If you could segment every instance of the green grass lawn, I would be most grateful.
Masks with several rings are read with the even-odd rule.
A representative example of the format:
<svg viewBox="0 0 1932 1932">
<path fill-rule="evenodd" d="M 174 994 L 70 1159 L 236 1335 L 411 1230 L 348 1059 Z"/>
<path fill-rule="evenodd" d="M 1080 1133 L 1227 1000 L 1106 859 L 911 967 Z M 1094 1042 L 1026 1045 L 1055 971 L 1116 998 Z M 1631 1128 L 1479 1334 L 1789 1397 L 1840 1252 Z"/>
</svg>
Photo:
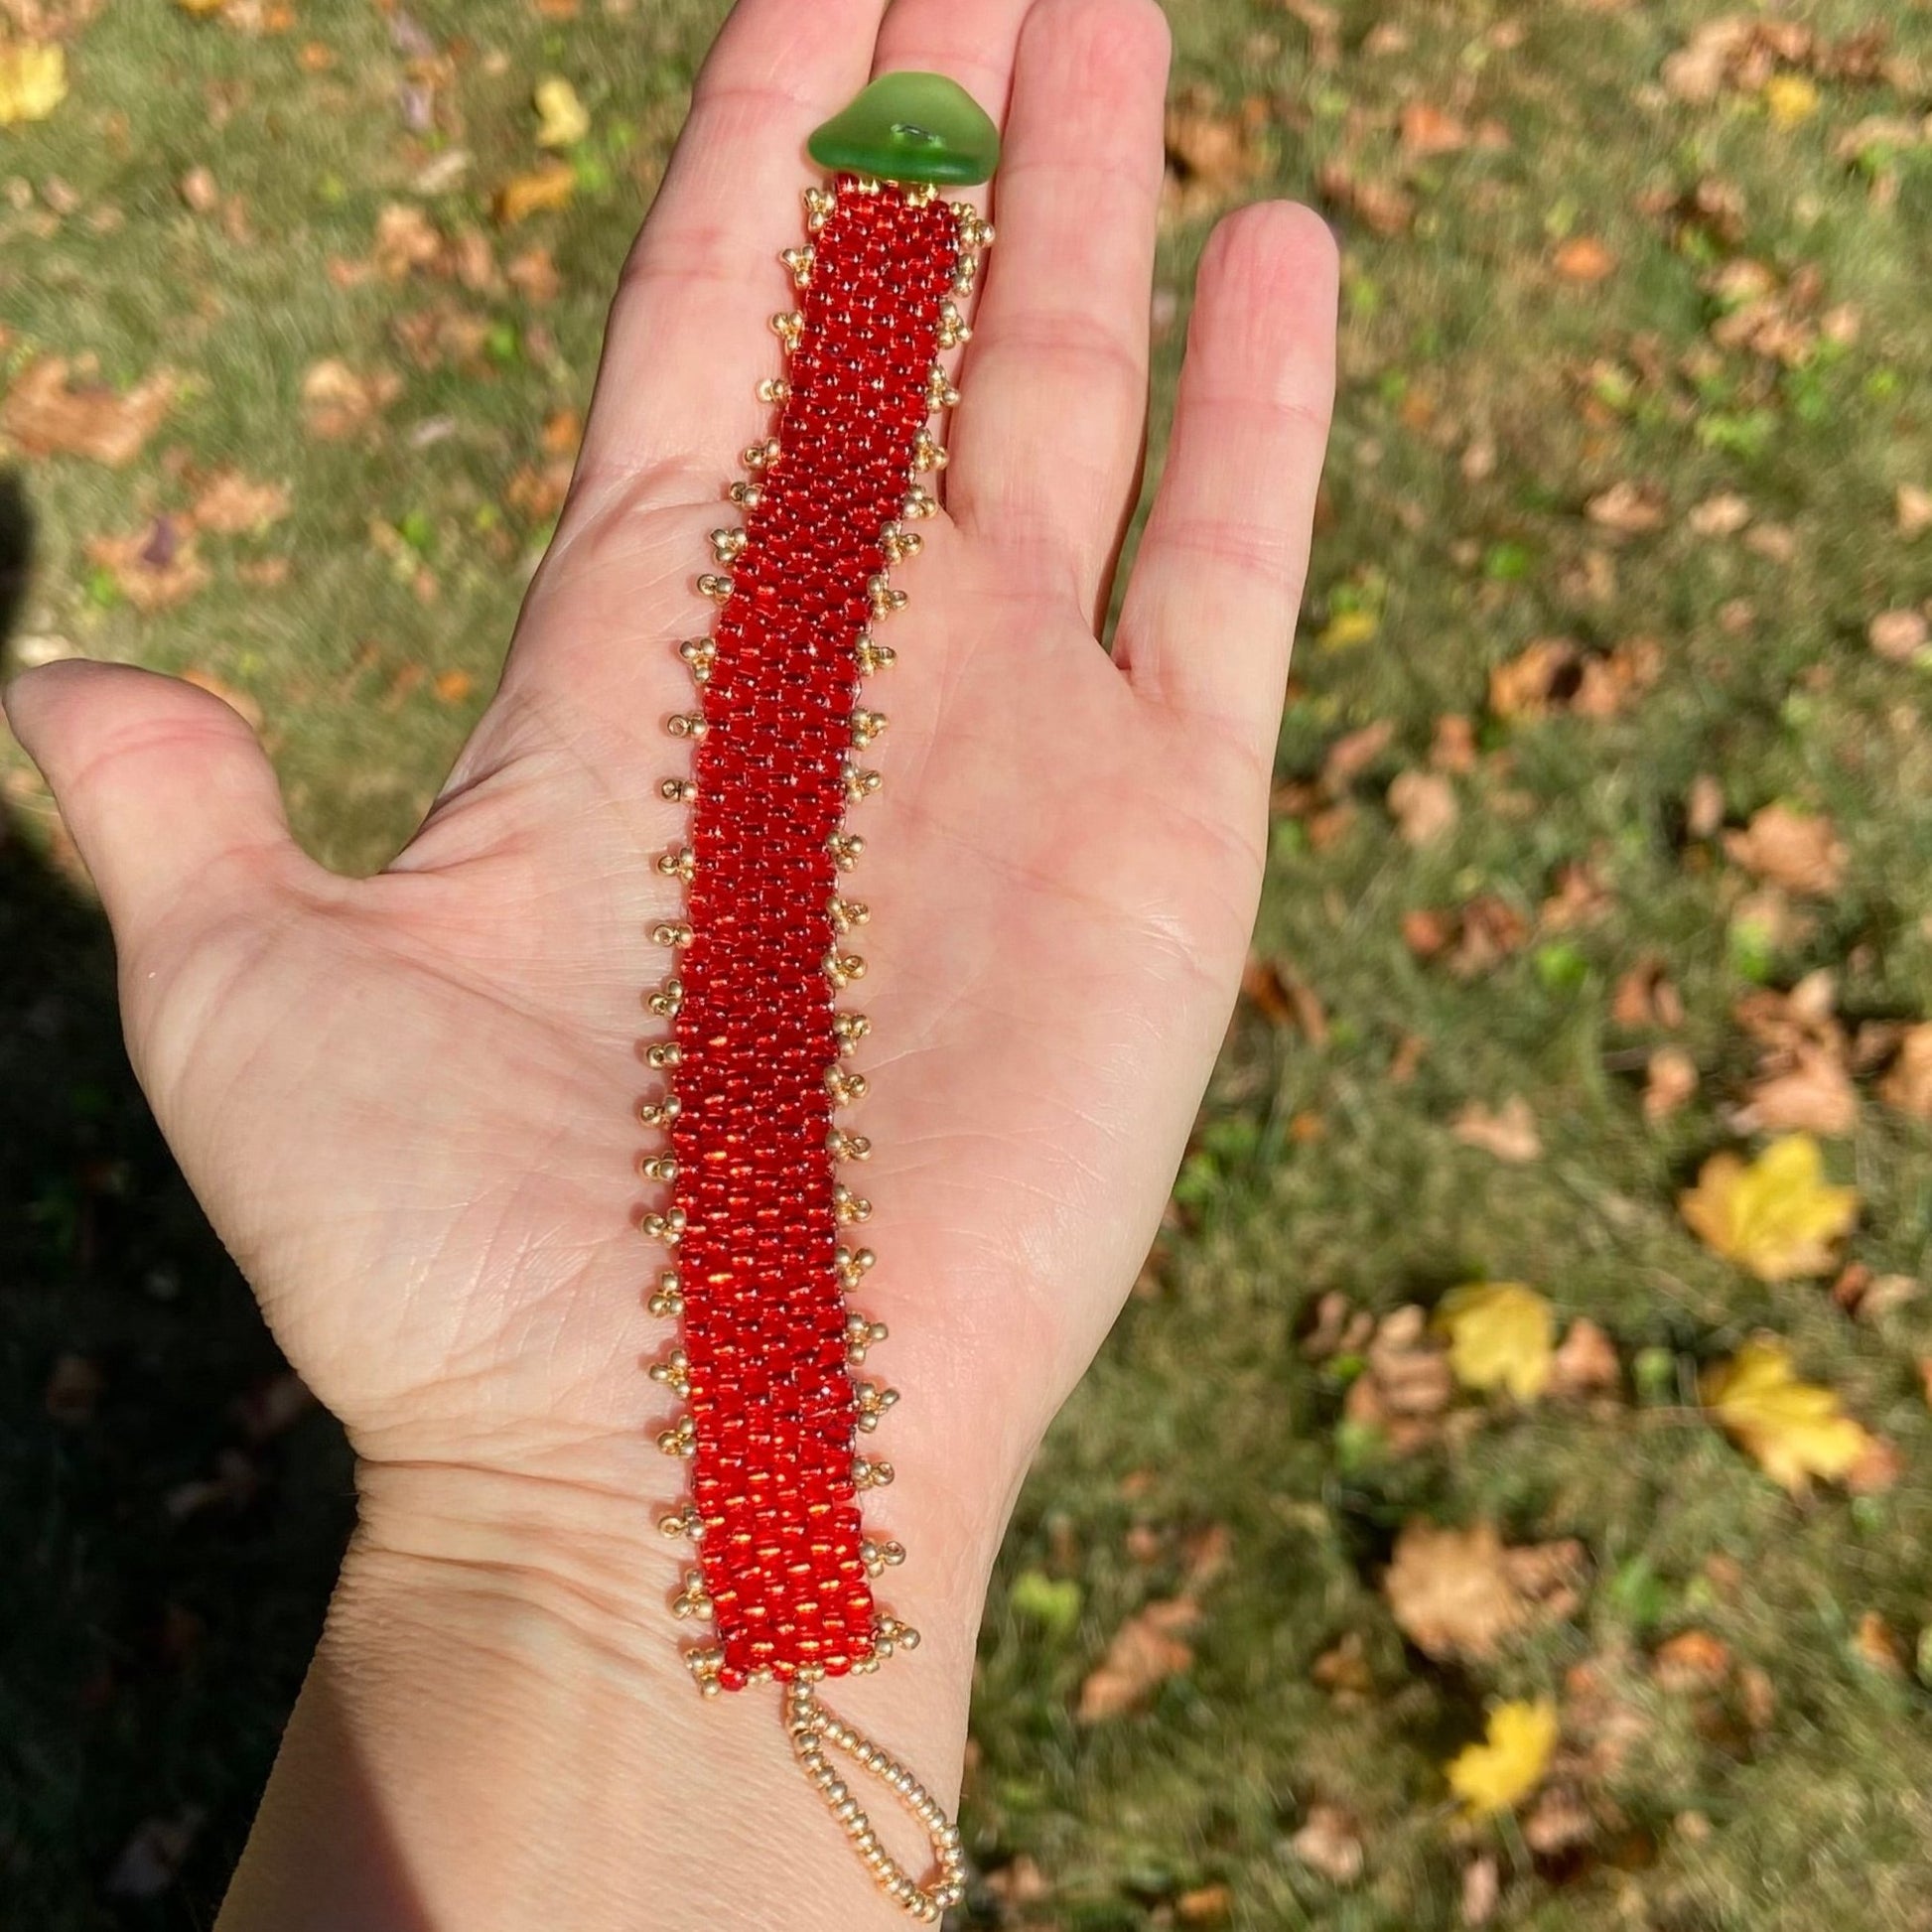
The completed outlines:
<svg viewBox="0 0 1932 1932">
<path fill-rule="evenodd" d="M 1694 1932 L 1932 1929 L 1932 1124 L 1909 1029 L 1932 1018 L 1932 9 L 1820 2 L 1754 33 L 1695 4 L 1175 0 L 1174 180 L 1157 289 L 1157 453 L 1196 256 L 1214 212 L 1246 195 L 1287 192 L 1321 206 L 1344 238 L 1343 377 L 1301 651 L 1282 738 L 1274 860 L 1253 972 L 1159 1246 L 1111 1343 L 1051 1437 L 1015 1519 L 987 1621 L 966 1811 L 978 1925 Z M 82 652 L 198 676 L 261 721 L 304 840 L 335 866 L 377 867 L 411 829 L 483 701 L 566 475 L 611 283 L 673 137 L 718 6 L 674 0 L 240 0 L 203 20 L 176 6 L 0 0 L 0 40 L 60 39 L 70 91 L 47 120 L 0 129 L 0 614 L 17 660 Z M 13 1551 L 0 1656 L 0 1920 L 60 1932 L 208 1923 L 306 1660 L 349 1514 L 346 1459 L 327 1418 L 304 1408 L 153 1131 L 118 1052 L 106 941 L 36 775 L 9 744 L 0 884 L 1 1259 L 0 1524 Z M 1699 1240 L 1677 1208 L 1706 1159 L 1808 1125 L 1862 1211 L 1826 1266 L 1767 1282 Z M 1520 1282 L 1603 1332 L 1591 1391 L 1452 1395 L 1440 1341 L 1385 1318 L 1477 1281 Z M 1787 1494 L 1699 1406 L 1699 1378 L 1763 1330 L 1875 1441 L 1850 1479 Z M 1418 1521 L 1562 1551 L 1560 1586 L 1502 1585 L 1502 1628 L 1432 1633 L 1402 1589 Z M 159 414 L 126 466 L 27 452 L 4 414 L 55 358 Z M 1534 1789 L 1476 1819 L 1446 1779 L 1497 1699 L 1554 1705 L 1562 1734 Z M 539 165 L 531 87 L 557 73 L 590 110 L 562 205 L 502 226 L 497 193 Z"/>
</svg>

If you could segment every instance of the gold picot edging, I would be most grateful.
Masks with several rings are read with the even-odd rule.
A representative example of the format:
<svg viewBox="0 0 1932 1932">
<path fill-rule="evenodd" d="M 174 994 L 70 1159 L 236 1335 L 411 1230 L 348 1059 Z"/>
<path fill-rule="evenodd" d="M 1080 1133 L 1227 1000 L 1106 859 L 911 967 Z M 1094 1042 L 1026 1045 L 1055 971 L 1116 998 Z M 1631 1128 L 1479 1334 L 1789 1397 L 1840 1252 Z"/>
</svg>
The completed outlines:
<svg viewBox="0 0 1932 1932">
<path fill-rule="evenodd" d="M 785 1688 L 784 1719 L 795 1757 L 883 1890 L 919 1922 L 934 1923 L 965 1895 L 960 1831 L 908 1769 L 822 1706 L 813 1671 L 802 1671 Z M 927 1834 L 933 1869 L 918 1881 L 887 1852 L 828 1749 L 883 1784 Z M 910 525 L 937 514 L 938 501 L 919 480 L 944 468 L 947 452 L 922 425 L 915 438 L 898 514 L 880 533 L 888 566 L 918 554 L 923 540 Z M 950 297 L 941 301 L 934 330 L 937 350 L 959 347 L 972 334 L 959 309 L 975 288 L 981 251 L 995 238 L 993 228 L 969 203 L 954 203 L 960 245 Z M 826 908 L 834 937 L 823 970 L 838 991 L 864 976 L 867 962 L 838 941 L 870 917 L 866 904 L 835 893 Z M 886 715 L 862 705 L 855 709 L 844 776 L 847 807 L 879 791 L 883 777 L 858 759 L 887 726 Z M 709 635 L 676 646 L 697 690 L 696 709 L 667 719 L 670 736 L 695 743 L 706 734 L 702 698 L 717 648 Z M 637 1109 L 644 1126 L 667 1131 L 676 1118 L 677 1041 L 667 1038 L 646 1048 L 645 1064 L 666 1074 L 664 1095 Z M 716 569 L 698 576 L 697 591 L 722 607 L 733 591 L 728 570 L 750 541 L 744 528 L 720 528 L 709 533 Z M 729 501 L 748 511 L 760 500 L 759 478 L 780 455 L 779 439 L 768 435 L 742 452 L 750 479 L 729 485 Z M 853 1668 L 869 1672 L 897 1649 L 915 1649 L 919 1633 L 883 1609 L 875 1617 L 873 1654 Z M 897 1390 L 855 1379 L 858 1430 L 869 1436 L 899 1399 Z M 870 1348 L 888 1338 L 884 1323 L 849 1309 L 846 1325 L 848 1370 L 862 1368 Z M 701 1569 L 690 1568 L 670 1603 L 679 1619 L 712 1614 Z M 681 1317 L 684 1300 L 677 1269 L 662 1269 L 645 1305 L 654 1316 Z M 889 567 L 867 582 L 873 624 L 905 608 L 906 594 L 893 585 Z M 854 655 L 862 679 L 893 667 L 897 655 L 867 628 L 855 638 Z M 685 1215 L 676 1205 L 640 1217 L 639 1228 L 675 1253 Z M 898 1541 L 868 1536 L 860 1550 L 869 1575 L 875 1579 L 906 1558 Z M 871 1248 L 839 1246 L 835 1258 L 843 1289 L 854 1291 L 877 1260 Z M 723 1652 L 710 1644 L 684 1652 L 700 1690 L 716 1696 Z M 660 1451 L 680 1459 L 696 1453 L 695 1424 L 684 1414 L 656 1437 Z M 871 1030 L 865 1014 L 847 1010 L 834 1016 L 838 1056 L 847 1058 Z M 698 1541 L 704 1528 L 695 1503 L 686 1501 L 659 1520 L 665 1536 Z M 689 1394 L 686 1352 L 674 1346 L 649 1374 L 680 1397 Z M 867 1078 L 834 1062 L 825 1079 L 835 1107 L 866 1094 Z M 807 237 L 818 234 L 836 204 L 832 191 L 814 185 L 803 192 Z M 895 1477 L 891 1462 L 859 1454 L 855 1439 L 854 1479 L 861 1491 L 886 1486 Z M 696 853 L 683 841 L 658 857 L 656 870 L 687 885 L 696 873 Z M 851 873 L 865 848 L 843 820 L 829 842 L 837 872 Z M 865 1222 L 872 1203 L 841 1182 L 834 1189 L 834 1211 L 842 1226 Z M 674 973 L 645 999 L 653 1016 L 674 1022 L 684 990 Z M 936 358 L 924 392 L 931 412 L 952 408 L 960 394 Z M 829 1145 L 836 1161 L 864 1162 L 872 1151 L 866 1137 L 834 1127 Z M 778 254 L 798 290 L 809 286 L 814 255 L 809 241 Z M 806 318 L 795 310 L 774 314 L 770 323 L 786 355 L 799 345 Z M 656 922 L 653 942 L 680 949 L 696 936 L 687 918 Z M 689 806 L 698 799 L 695 780 L 670 776 L 658 786 L 664 800 Z M 649 1181 L 673 1182 L 677 1164 L 665 1154 L 641 1159 L 638 1172 Z M 758 399 L 777 407 L 789 398 L 790 386 L 781 375 L 758 382 Z M 914 185 L 900 189 L 915 204 L 936 197 L 932 186 Z M 877 194 L 885 184 L 861 177 L 856 191 Z"/>
</svg>

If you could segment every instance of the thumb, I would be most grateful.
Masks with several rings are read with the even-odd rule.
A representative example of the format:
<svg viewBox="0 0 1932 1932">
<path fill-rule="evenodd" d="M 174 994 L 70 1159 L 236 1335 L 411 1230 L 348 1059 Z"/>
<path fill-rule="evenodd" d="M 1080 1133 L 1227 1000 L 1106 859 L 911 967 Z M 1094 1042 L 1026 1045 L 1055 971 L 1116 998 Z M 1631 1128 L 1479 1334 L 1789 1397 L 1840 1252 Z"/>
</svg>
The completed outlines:
<svg viewBox="0 0 1932 1932">
<path fill-rule="evenodd" d="M 228 704 L 193 685 L 131 666 L 69 659 L 26 671 L 6 687 L 6 718 L 46 777 L 79 853 L 94 879 L 123 959 L 142 948 L 163 922 L 178 917 L 191 929 L 241 894 L 306 863 L 290 837 L 275 775 L 249 725 Z"/>
</svg>

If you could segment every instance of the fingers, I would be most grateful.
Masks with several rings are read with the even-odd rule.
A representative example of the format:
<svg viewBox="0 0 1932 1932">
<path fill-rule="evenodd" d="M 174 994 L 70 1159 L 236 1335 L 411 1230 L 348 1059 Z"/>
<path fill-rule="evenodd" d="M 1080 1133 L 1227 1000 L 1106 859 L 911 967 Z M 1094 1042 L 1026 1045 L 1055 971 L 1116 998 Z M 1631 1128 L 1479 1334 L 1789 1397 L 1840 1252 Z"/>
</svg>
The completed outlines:
<svg viewBox="0 0 1932 1932">
<path fill-rule="evenodd" d="M 1266 771 L 1273 759 L 1293 630 L 1305 580 L 1311 521 L 1333 394 L 1337 262 L 1326 225 L 1307 209 L 1276 202 L 1246 208 L 1219 223 L 1203 256 L 1166 465 L 1128 588 L 1114 655 L 1142 695 L 1197 722 L 1216 744 L 1238 747 Z"/>
<path fill-rule="evenodd" d="M 1170 45 L 1166 20 L 1152 0 L 1039 0 L 1022 33 L 1002 164 L 996 185 L 997 236 L 963 373 L 946 480 L 948 509 L 964 526 L 1025 548 L 1042 570 L 1064 578 L 1083 611 L 1094 612 L 1132 505 L 1145 428 L 1150 295 L 1163 161 L 1162 121 Z"/>
<path fill-rule="evenodd" d="M 95 882 L 125 962 L 166 920 L 187 919 L 232 902 L 231 894 L 308 864 L 290 839 L 275 775 L 249 725 L 222 700 L 180 681 L 128 666 L 67 661 L 24 672 L 6 690 L 7 719 L 47 778 L 77 848 Z"/>
<path fill-rule="evenodd" d="M 843 107 L 867 80 L 883 0 L 738 0 L 696 82 L 690 115 L 614 302 L 579 477 L 594 491 L 604 472 L 621 480 L 660 466 L 700 473 L 708 483 L 722 483 L 738 451 L 759 433 L 767 414 L 753 393 L 759 377 L 778 374 L 780 360 L 768 317 L 790 305 L 776 251 L 803 240 L 799 191 L 818 177 L 802 148 L 811 129 Z"/>
</svg>

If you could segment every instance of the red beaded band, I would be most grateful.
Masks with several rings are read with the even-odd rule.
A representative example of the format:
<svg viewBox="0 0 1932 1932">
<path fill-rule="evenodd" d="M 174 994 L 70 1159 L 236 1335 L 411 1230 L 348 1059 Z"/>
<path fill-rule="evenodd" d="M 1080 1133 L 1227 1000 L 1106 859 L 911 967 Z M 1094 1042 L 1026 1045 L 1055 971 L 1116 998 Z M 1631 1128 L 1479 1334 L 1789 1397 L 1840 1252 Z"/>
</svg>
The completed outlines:
<svg viewBox="0 0 1932 1932">
<path fill-rule="evenodd" d="M 787 378 L 760 387 L 781 409 L 772 437 L 746 454 L 755 479 L 732 489 L 747 522 L 712 536 L 722 568 L 699 583 L 722 607 L 711 635 L 680 646 L 702 689 L 701 712 L 672 720 L 673 733 L 697 741 L 692 779 L 665 787 L 694 805 L 690 843 L 659 863 L 690 882 L 687 918 L 658 928 L 682 958 L 650 1004 L 675 1019 L 674 1039 L 650 1049 L 654 1064 L 675 1068 L 675 1097 L 646 1106 L 645 1118 L 668 1129 L 671 1153 L 645 1170 L 673 1182 L 673 1207 L 646 1224 L 677 1245 L 652 1307 L 682 1315 L 682 1347 L 653 1372 L 688 1398 L 688 1413 L 658 1440 L 667 1452 L 692 1457 L 692 1499 L 665 1527 L 698 1540 L 700 1560 L 675 1607 L 715 1618 L 718 1641 L 689 1655 L 707 1691 L 768 1679 L 812 1681 L 869 1665 L 912 1634 L 876 1608 L 870 1579 L 901 1552 L 865 1536 L 858 1491 L 890 1479 L 890 1465 L 857 1455 L 857 1443 L 895 1396 L 851 1374 L 883 1329 L 846 1310 L 845 1297 L 872 1259 L 841 1244 L 841 1228 L 870 1212 L 836 1177 L 836 1164 L 866 1146 L 833 1126 L 833 1107 L 865 1086 L 838 1064 L 867 1023 L 835 1009 L 834 991 L 865 971 L 842 937 L 866 912 L 835 890 L 860 844 L 841 829 L 846 803 L 878 784 L 854 759 L 885 721 L 858 706 L 859 677 L 892 661 L 869 627 L 905 601 L 890 584 L 891 565 L 919 547 L 910 523 L 934 507 L 914 479 L 942 459 L 924 429 L 930 412 L 956 399 L 933 353 L 965 337 L 950 296 L 967 289 L 986 230 L 973 210 L 914 188 L 846 178 L 807 195 L 812 243 L 783 255 L 804 295 L 803 311 L 773 318 L 789 355 Z"/>
</svg>

